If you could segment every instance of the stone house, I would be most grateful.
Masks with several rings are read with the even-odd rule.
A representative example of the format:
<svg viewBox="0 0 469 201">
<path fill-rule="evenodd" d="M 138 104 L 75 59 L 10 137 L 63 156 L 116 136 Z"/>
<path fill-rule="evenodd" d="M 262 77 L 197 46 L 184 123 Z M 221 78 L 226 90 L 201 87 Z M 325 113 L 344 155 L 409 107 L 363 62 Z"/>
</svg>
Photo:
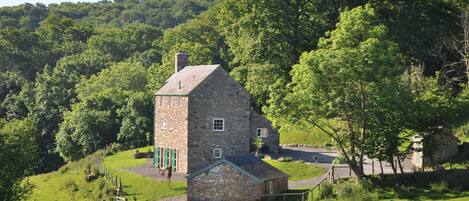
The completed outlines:
<svg viewBox="0 0 469 201">
<path fill-rule="evenodd" d="M 288 175 L 273 167 L 261 160 L 251 155 L 244 155 L 246 156 L 228 157 L 217 161 L 199 170 L 194 172 L 187 177 L 188 181 L 188 200 L 193 201 L 217 201 L 221 200 L 240 201 L 249 201 L 260 200 L 263 194 L 278 194 L 288 190 Z"/>
<path fill-rule="evenodd" d="M 155 148 L 154 167 L 165 168 L 170 165 L 174 171 L 185 174 L 190 173 L 225 157 L 240 156 L 250 154 L 250 142 L 257 137 L 261 137 L 270 151 L 279 152 L 279 136 L 267 119 L 251 110 L 250 96 L 246 90 L 241 86 L 219 65 L 188 66 L 188 55 L 184 53 L 178 53 L 175 57 L 175 73 L 167 80 L 165 85 L 155 94 L 155 105 L 154 136 Z"/>
</svg>

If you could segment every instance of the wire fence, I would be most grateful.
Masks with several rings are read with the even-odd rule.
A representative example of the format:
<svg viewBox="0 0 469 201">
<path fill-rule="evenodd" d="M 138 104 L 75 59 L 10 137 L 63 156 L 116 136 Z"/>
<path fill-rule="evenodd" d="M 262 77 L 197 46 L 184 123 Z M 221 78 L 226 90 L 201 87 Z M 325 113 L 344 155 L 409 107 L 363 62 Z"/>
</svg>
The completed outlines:
<svg viewBox="0 0 469 201">
<path fill-rule="evenodd" d="M 119 145 L 111 144 L 105 148 L 94 153 L 93 158 L 98 171 L 98 174 L 104 178 L 112 187 L 112 189 L 109 193 L 111 197 L 115 197 L 115 200 L 124 201 L 128 200 L 127 199 L 120 196 L 124 196 L 124 192 L 122 178 L 115 175 L 108 169 L 104 166 L 103 162 L 105 157 L 114 153 L 119 149 Z"/>
</svg>

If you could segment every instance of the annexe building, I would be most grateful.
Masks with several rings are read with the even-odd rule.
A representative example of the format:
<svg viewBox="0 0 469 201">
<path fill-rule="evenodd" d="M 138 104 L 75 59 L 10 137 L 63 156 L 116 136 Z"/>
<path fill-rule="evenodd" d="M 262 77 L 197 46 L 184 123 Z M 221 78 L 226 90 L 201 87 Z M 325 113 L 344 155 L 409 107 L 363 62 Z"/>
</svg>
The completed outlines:
<svg viewBox="0 0 469 201">
<path fill-rule="evenodd" d="M 244 155 L 246 156 L 230 157 L 215 162 L 191 174 L 187 177 L 188 181 L 188 200 L 193 201 L 216 201 L 220 200 L 241 201 L 251 201 L 260 200 L 264 194 L 278 194 L 288 190 L 288 175 L 259 159 L 251 155 Z"/>
<path fill-rule="evenodd" d="M 155 148 L 154 167 L 165 168 L 170 165 L 174 171 L 185 174 L 191 173 L 225 157 L 243 156 L 250 153 L 250 142 L 257 137 L 263 138 L 267 149 L 272 152 L 279 152 L 279 135 L 272 127 L 269 121 L 251 109 L 249 93 L 240 85 L 219 65 L 210 65 L 188 66 L 188 55 L 184 53 L 177 53 L 175 57 L 175 73 L 167 80 L 165 85 L 155 94 L 155 109 L 154 136 Z"/>
</svg>

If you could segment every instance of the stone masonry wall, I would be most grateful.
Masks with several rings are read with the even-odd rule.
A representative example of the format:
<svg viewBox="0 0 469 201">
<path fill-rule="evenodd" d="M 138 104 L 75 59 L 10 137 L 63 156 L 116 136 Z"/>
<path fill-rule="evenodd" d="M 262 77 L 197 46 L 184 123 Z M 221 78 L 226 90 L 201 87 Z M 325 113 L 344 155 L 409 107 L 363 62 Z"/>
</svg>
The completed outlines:
<svg viewBox="0 0 469 201">
<path fill-rule="evenodd" d="M 268 130 L 268 135 L 266 138 L 262 138 L 263 142 L 269 147 L 269 152 L 278 153 L 279 151 L 279 135 L 276 129 L 273 128 L 271 122 L 261 115 L 256 112 L 252 111 L 251 110 L 250 121 L 250 140 L 253 141 L 257 138 L 257 128 L 267 128 Z"/>
<path fill-rule="evenodd" d="M 155 96 L 155 115 L 154 124 L 155 138 L 154 140 L 156 145 L 161 148 L 167 148 L 179 150 L 177 157 L 177 172 L 186 173 L 188 172 L 187 159 L 188 148 L 187 150 L 188 143 L 188 125 L 187 121 L 188 115 L 188 96 Z M 161 127 L 163 122 L 166 127 Z"/>
<path fill-rule="evenodd" d="M 217 160 L 213 156 L 213 148 L 222 148 L 222 157 L 243 155 L 249 153 L 249 125 L 250 105 L 248 93 L 232 78 L 220 67 L 202 82 L 189 96 L 189 172 L 197 170 Z M 225 125 L 223 131 L 213 131 L 213 118 L 224 118 Z"/>
<path fill-rule="evenodd" d="M 210 169 L 206 172 L 188 180 L 188 201 L 219 201 L 223 200 L 236 201 L 251 201 L 258 200 L 263 193 L 263 183 L 257 184 L 252 179 L 225 163 L 222 163 L 217 166 Z"/>
</svg>

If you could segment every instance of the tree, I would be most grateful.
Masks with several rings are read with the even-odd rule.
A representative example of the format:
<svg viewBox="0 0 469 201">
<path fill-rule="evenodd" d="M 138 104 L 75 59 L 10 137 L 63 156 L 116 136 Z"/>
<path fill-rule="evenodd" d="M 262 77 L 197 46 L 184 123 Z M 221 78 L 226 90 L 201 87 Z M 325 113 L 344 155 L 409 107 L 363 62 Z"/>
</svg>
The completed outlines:
<svg viewBox="0 0 469 201">
<path fill-rule="evenodd" d="M 398 46 L 387 38 L 387 30 L 384 25 L 378 24 L 374 10 L 369 4 L 341 14 L 340 19 L 336 29 L 330 33 L 329 37 L 321 39 L 318 45 L 319 49 L 303 54 L 298 65 L 293 66 L 292 74 L 292 82 L 288 84 L 287 93 L 285 100 L 280 109 L 272 108 L 271 111 L 287 111 L 287 118 L 293 121 L 304 121 L 316 126 L 333 139 L 350 167 L 359 178 L 363 178 L 363 161 L 365 154 L 365 145 L 368 138 L 370 125 L 373 117 L 369 112 L 376 107 L 372 101 L 382 96 L 381 87 L 394 82 L 403 71 L 399 62 Z"/>
<path fill-rule="evenodd" d="M 60 124 L 58 133 L 55 137 L 55 141 L 57 145 L 56 149 L 62 157 L 68 160 L 77 160 L 113 142 L 117 141 L 119 135 L 122 143 L 127 144 L 134 143 L 135 137 L 139 133 L 132 133 L 135 131 L 143 133 L 151 132 L 149 126 L 139 125 L 144 127 L 134 130 L 130 129 L 128 123 L 133 120 L 148 124 L 147 117 L 152 116 L 152 110 L 140 111 L 143 109 L 135 105 L 139 111 L 143 113 L 134 112 L 134 108 L 125 106 L 139 104 L 141 93 L 147 92 L 147 80 L 146 69 L 141 65 L 137 63 L 121 62 L 101 71 L 99 74 L 91 76 L 89 79 L 83 79 L 77 86 L 77 94 L 78 101 L 72 107 L 70 111 L 64 113 L 64 121 Z M 121 129 L 123 118 L 125 127 Z M 143 106 L 148 109 L 147 101 Z M 145 137 L 143 140 L 146 145 Z"/>
<path fill-rule="evenodd" d="M 132 56 L 132 55 L 136 53 L 140 53 L 151 48 L 153 41 L 161 37 L 161 30 L 157 28 L 148 25 L 140 24 L 131 24 L 133 25 L 124 26 L 123 28 L 111 27 L 103 27 L 98 29 L 99 34 L 93 36 L 89 38 L 88 43 L 88 48 L 94 50 L 98 51 L 104 54 L 110 55 L 114 61 L 121 61 Z"/>
<path fill-rule="evenodd" d="M 108 66 L 111 62 L 109 55 L 103 55 L 96 51 L 89 50 L 77 55 L 73 55 L 65 57 L 60 60 L 55 68 L 46 67 L 43 73 L 38 76 L 35 83 L 35 90 L 34 107 L 32 108 L 31 115 L 37 123 L 38 131 L 37 143 L 39 146 L 39 158 L 40 164 L 36 172 L 45 172 L 54 170 L 64 163 L 63 161 L 55 151 L 56 147 L 54 139 L 60 124 L 63 120 L 63 113 L 71 109 L 71 105 L 77 102 L 77 93 L 75 88 L 77 84 L 82 78 L 86 78 L 98 72 L 103 68 Z"/>
<path fill-rule="evenodd" d="M 119 132 L 117 136 L 118 141 L 131 147 L 139 147 L 152 144 L 152 136 L 151 132 L 153 129 L 153 110 L 153 97 L 152 93 L 137 92 L 129 98 L 127 105 L 118 111 L 118 115 L 122 117 L 122 124 Z"/>
<path fill-rule="evenodd" d="M 2 182 L 0 182 L 0 200 L 24 200 L 30 192 L 32 188 L 30 184 L 24 181 L 25 177 L 31 174 L 33 168 L 36 163 L 35 127 L 32 119 L 28 118 L 23 120 L 12 120 L 8 122 L 0 119 L 0 178 Z"/>
</svg>

